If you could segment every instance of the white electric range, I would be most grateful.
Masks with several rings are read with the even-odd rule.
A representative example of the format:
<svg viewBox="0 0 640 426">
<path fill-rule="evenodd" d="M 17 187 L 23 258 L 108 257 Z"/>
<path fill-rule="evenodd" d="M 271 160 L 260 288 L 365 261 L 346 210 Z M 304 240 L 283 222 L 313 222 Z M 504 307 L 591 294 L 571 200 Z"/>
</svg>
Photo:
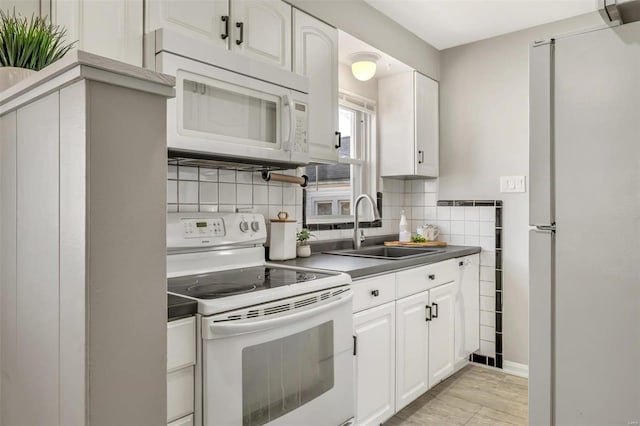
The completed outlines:
<svg viewBox="0 0 640 426">
<path fill-rule="evenodd" d="M 350 278 L 347 274 L 283 266 L 265 261 L 264 246 L 267 234 L 264 217 L 257 214 L 231 213 L 169 213 L 167 225 L 168 256 L 167 260 L 168 292 L 198 301 L 198 335 L 196 377 L 196 424 L 205 426 L 222 425 L 258 426 L 263 425 L 343 425 L 352 423 L 354 409 L 353 402 L 352 319 Z"/>
</svg>

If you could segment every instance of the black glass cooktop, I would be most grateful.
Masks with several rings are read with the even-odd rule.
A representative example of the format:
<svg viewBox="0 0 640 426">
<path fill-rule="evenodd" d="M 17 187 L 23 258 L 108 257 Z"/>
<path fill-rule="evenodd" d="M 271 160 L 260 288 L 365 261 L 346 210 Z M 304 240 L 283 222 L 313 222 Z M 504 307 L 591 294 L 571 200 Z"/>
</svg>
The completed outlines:
<svg viewBox="0 0 640 426">
<path fill-rule="evenodd" d="M 255 267 L 238 269 L 172 278 L 168 278 L 168 291 L 175 293 L 201 299 L 212 299 L 241 294 L 320 279 L 333 276 L 329 274 L 314 272 L 307 272 L 288 269 L 259 266 Z"/>
</svg>

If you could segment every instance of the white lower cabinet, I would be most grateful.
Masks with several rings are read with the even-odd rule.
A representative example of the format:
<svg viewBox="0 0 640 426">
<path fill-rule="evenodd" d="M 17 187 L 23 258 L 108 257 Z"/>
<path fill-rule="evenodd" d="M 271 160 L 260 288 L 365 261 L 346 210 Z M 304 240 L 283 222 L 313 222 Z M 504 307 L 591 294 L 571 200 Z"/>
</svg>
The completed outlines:
<svg viewBox="0 0 640 426">
<path fill-rule="evenodd" d="M 397 330 L 396 337 L 396 410 L 399 411 L 429 389 L 429 362 L 428 358 L 429 352 L 429 292 L 425 291 L 396 301 Z"/>
<path fill-rule="evenodd" d="M 194 426 L 194 419 L 192 414 L 189 415 L 174 421 L 168 424 L 168 426 Z"/>
<path fill-rule="evenodd" d="M 429 291 L 431 311 L 431 320 L 429 324 L 429 383 L 431 387 L 448 377 L 454 370 L 454 315 L 456 288 L 456 282 L 450 282 L 450 283 L 437 287 Z"/>
<path fill-rule="evenodd" d="M 383 305 L 362 311 L 354 315 L 354 359 L 355 407 L 356 423 L 362 425 L 378 425 L 393 416 L 395 411 L 395 302 L 390 302 Z"/>
<path fill-rule="evenodd" d="M 167 326 L 167 420 L 170 426 L 182 426 L 193 425 L 195 378 L 194 373 L 196 342 L 196 336 L 195 317 L 189 317 L 169 322 Z"/>
</svg>

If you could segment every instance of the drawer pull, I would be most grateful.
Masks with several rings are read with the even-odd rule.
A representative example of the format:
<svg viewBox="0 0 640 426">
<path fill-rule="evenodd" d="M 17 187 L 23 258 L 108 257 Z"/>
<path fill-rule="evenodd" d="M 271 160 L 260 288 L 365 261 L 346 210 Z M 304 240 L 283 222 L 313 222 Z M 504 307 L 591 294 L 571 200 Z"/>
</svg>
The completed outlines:
<svg viewBox="0 0 640 426">
<path fill-rule="evenodd" d="M 430 305 L 426 305 L 427 315 L 425 319 L 425 321 L 429 322 L 430 321 L 432 320 L 432 307 Z"/>
<path fill-rule="evenodd" d="M 376 289 L 371 291 L 371 295 L 375 297 L 379 296 L 379 290 Z"/>
<path fill-rule="evenodd" d="M 428 277 L 429 280 L 435 280 L 436 277 L 435 274 L 429 274 Z"/>
<path fill-rule="evenodd" d="M 438 304 L 436 303 L 432 303 L 432 305 L 434 308 L 434 312 L 432 318 L 438 318 Z"/>
</svg>

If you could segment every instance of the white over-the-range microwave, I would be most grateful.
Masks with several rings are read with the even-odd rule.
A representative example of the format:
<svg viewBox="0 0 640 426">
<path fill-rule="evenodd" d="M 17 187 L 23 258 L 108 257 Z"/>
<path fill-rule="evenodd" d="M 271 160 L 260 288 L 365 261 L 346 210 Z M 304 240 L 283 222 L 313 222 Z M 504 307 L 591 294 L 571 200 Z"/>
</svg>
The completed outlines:
<svg viewBox="0 0 640 426">
<path fill-rule="evenodd" d="M 308 83 L 307 78 L 207 44 L 177 33 L 161 29 L 147 35 L 145 41 L 145 66 L 176 77 L 176 97 L 167 102 L 167 140 L 169 151 L 175 156 L 191 157 L 285 167 L 303 165 L 309 162 L 308 129 Z"/>
</svg>

